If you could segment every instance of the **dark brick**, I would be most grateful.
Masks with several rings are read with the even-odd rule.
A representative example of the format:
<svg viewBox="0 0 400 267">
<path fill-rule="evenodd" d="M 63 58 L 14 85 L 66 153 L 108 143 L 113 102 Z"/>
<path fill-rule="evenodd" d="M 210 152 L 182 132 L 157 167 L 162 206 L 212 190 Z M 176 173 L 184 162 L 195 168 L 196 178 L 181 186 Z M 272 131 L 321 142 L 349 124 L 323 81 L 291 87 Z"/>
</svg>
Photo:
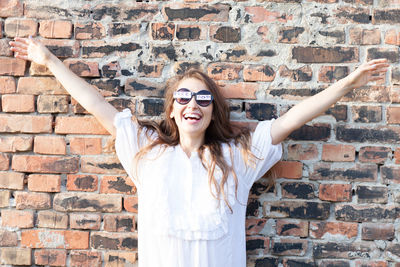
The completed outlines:
<svg viewBox="0 0 400 267">
<path fill-rule="evenodd" d="M 258 236 L 251 236 L 246 238 L 246 251 L 248 255 L 253 254 L 265 253 L 268 252 L 269 246 L 269 239 L 268 237 Z"/>
<path fill-rule="evenodd" d="M 196 41 L 201 39 L 202 29 L 200 26 L 192 25 L 184 27 L 179 25 L 177 27 L 176 35 L 177 39 L 184 40 Z"/>
<path fill-rule="evenodd" d="M 342 29 L 342 31 L 338 30 L 320 30 L 322 31 L 318 31 L 318 34 L 324 37 L 330 38 L 328 39 L 331 40 L 333 39 L 335 41 L 331 41 L 335 44 L 344 44 L 345 42 L 345 33 Z"/>
<path fill-rule="evenodd" d="M 386 187 L 374 186 L 358 186 L 357 189 L 356 193 L 358 197 L 358 203 L 387 203 L 388 199 L 388 188 Z"/>
<path fill-rule="evenodd" d="M 127 79 L 125 85 L 125 94 L 129 96 L 143 96 L 162 97 L 164 94 L 164 89 L 160 89 L 162 88 L 160 84 L 148 81 L 149 80 L 143 80 L 132 78 L 134 79 Z"/>
<path fill-rule="evenodd" d="M 144 64 L 143 61 L 140 61 L 138 66 L 137 69 L 139 76 L 146 77 L 160 77 L 163 69 L 164 68 L 164 64 L 162 63 L 158 63 Z"/>
<path fill-rule="evenodd" d="M 392 83 L 396 85 L 400 85 L 400 68 L 397 68 L 393 67 L 392 70 L 392 80 L 391 78 Z"/>
<path fill-rule="evenodd" d="M 96 87 L 104 97 L 117 96 L 119 96 L 122 92 L 122 87 L 120 84 L 120 80 L 116 79 L 95 79 L 89 81 L 92 85 Z"/>
<path fill-rule="evenodd" d="M 109 25 L 109 27 L 108 34 L 113 37 L 128 35 L 132 35 L 134 33 L 139 33 L 140 31 L 140 24 L 136 24 L 118 23 L 113 23 Z"/>
<path fill-rule="evenodd" d="M 318 123 L 311 126 L 309 125 L 304 125 L 300 128 L 292 132 L 289 136 L 290 139 L 294 140 L 298 140 L 311 141 L 311 140 L 318 141 L 327 141 L 330 137 L 330 135 L 331 129 L 329 124 Z"/>
<path fill-rule="evenodd" d="M 352 108 L 353 118 L 354 122 L 369 123 L 382 121 L 382 107 L 380 106 L 353 106 Z"/>
<path fill-rule="evenodd" d="M 341 260 L 321 260 L 319 263 L 318 267 L 349 267 L 351 266 L 349 261 Z"/>
<path fill-rule="evenodd" d="M 146 3 L 140 4 L 136 3 L 133 7 L 128 7 L 123 4 L 101 4 L 95 7 L 91 11 L 94 20 L 101 20 L 106 17 L 110 17 L 114 20 L 129 20 L 136 21 L 144 19 L 151 20 L 158 11 L 157 5 L 153 5 Z"/>
<path fill-rule="evenodd" d="M 137 250 L 137 233 L 119 233 L 97 232 L 92 232 L 90 238 L 91 248 L 98 249 L 121 250 Z"/>
<path fill-rule="evenodd" d="M 121 68 L 118 61 L 114 61 L 102 66 L 101 71 L 103 77 L 110 78 L 114 78 L 121 75 Z"/>
<path fill-rule="evenodd" d="M 259 216 L 260 210 L 259 208 L 262 206 L 260 202 L 256 199 L 250 198 L 247 204 L 246 215 L 247 216 L 255 216 L 255 217 Z"/>
<path fill-rule="evenodd" d="M 270 50 L 261 50 L 257 55 L 257 57 L 273 57 L 277 55 L 277 52 L 274 50 L 268 49 Z"/>
<path fill-rule="evenodd" d="M 352 142 L 367 143 L 365 142 L 374 143 L 400 143 L 400 129 L 393 127 L 379 127 L 371 129 L 372 128 L 350 128 L 350 126 L 343 126 L 339 125 L 336 130 L 336 136 L 337 140 L 347 142 Z"/>
<path fill-rule="evenodd" d="M 321 24 L 327 24 L 328 22 L 328 20 L 326 19 L 330 18 L 330 14 L 329 16 L 326 12 L 315 12 L 317 13 L 313 13 L 309 16 L 312 17 L 320 18 L 321 20 Z"/>
<path fill-rule="evenodd" d="M 176 61 L 177 57 L 177 55 L 174 46 L 171 44 L 170 44 L 166 46 L 156 46 L 152 48 L 152 55 L 153 53 L 155 58 L 161 57 L 167 60 L 169 60 Z"/>
<path fill-rule="evenodd" d="M 284 198 L 305 199 L 311 199 L 315 198 L 314 191 L 314 185 L 310 183 L 292 182 L 285 182 L 281 184 L 282 196 Z"/>
<path fill-rule="evenodd" d="M 312 262 L 314 261 L 306 260 L 288 259 L 284 259 L 283 262 L 283 267 L 317 267 L 316 263 Z"/>
<path fill-rule="evenodd" d="M 199 62 L 177 62 L 175 68 L 176 75 L 177 74 L 182 74 L 191 69 L 200 69 L 201 65 Z"/>
<path fill-rule="evenodd" d="M 59 193 L 54 196 L 53 204 L 54 210 L 63 211 L 63 212 L 68 211 L 105 212 L 120 212 L 122 209 L 122 197 L 119 195 L 103 194 L 99 195 L 95 195 L 88 193 Z"/>
<path fill-rule="evenodd" d="M 372 22 L 375 24 L 388 24 L 390 25 L 400 23 L 400 9 L 391 9 L 388 8 L 384 9 L 374 9 L 373 18 Z"/>
<path fill-rule="evenodd" d="M 251 218 L 246 218 L 246 236 L 256 235 L 260 234 L 261 230 L 262 232 L 267 221 L 267 219 Z"/>
<path fill-rule="evenodd" d="M 75 37 L 77 40 L 86 39 L 101 39 L 105 37 L 105 32 L 103 24 L 90 22 L 86 24 L 75 23 L 74 26 Z"/>
<path fill-rule="evenodd" d="M 241 62 L 247 58 L 248 56 L 247 50 L 243 47 L 236 47 L 238 48 L 230 49 L 228 50 L 223 52 L 222 56 L 221 54 L 221 59 L 225 61 L 240 62 Z"/>
<path fill-rule="evenodd" d="M 290 220 L 284 219 L 280 219 L 282 220 L 277 220 L 276 225 L 276 234 L 282 236 L 290 236 L 307 237 L 309 228 L 308 227 L 308 222 L 306 221 Z"/>
<path fill-rule="evenodd" d="M 337 104 L 333 107 L 328 109 L 324 114 L 331 115 L 337 120 L 335 121 L 347 121 L 347 106 L 345 105 L 339 105 Z"/>
<path fill-rule="evenodd" d="M 317 163 L 314 167 L 314 172 L 310 176 L 310 180 L 337 180 L 344 181 L 359 182 L 376 181 L 378 173 L 377 166 L 375 165 L 364 165 L 358 164 L 351 168 L 333 168 L 330 164 L 322 163 Z"/>
<path fill-rule="evenodd" d="M 274 89 L 270 90 L 269 94 L 273 96 L 276 96 L 284 98 L 303 97 L 307 97 L 312 96 L 322 91 L 324 89 L 287 89 L 281 88 L 283 89 Z"/>
<path fill-rule="evenodd" d="M 293 59 L 295 59 L 300 63 L 350 63 L 358 61 L 358 49 L 353 47 L 332 47 L 328 48 L 324 47 L 294 47 L 292 50 Z"/>
<path fill-rule="evenodd" d="M 213 40 L 219 41 L 225 43 L 236 43 L 240 41 L 241 39 L 241 32 L 240 28 L 235 28 L 226 26 L 222 26 L 222 27 L 215 28 L 211 27 L 210 29 L 211 33 L 210 34 Z"/>
<path fill-rule="evenodd" d="M 175 24 L 171 23 L 152 23 L 151 26 L 152 31 L 151 32 L 152 38 L 155 40 L 173 40 L 175 32 Z"/>
<path fill-rule="evenodd" d="M 281 77 L 289 77 L 292 81 L 297 82 L 301 82 L 310 81 L 312 78 L 313 73 L 311 67 L 309 66 L 304 66 L 298 69 L 291 70 L 289 69 L 285 66 L 281 66 L 279 69 L 279 73 Z"/>
<path fill-rule="evenodd" d="M 369 102 L 373 103 L 390 102 L 392 101 L 390 95 L 390 87 L 388 86 L 378 86 L 380 85 L 375 86 L 371 85 L 372 86 L 364 86 L 351 91 L 344 96 L 342 97 L 341 101 L 346 102 L 344 101 L 351 102 Z"/>
<path fill-rule="evenodd" d="M 164 100 L 162 99 L 148 98 L 150 99 L 143 99 L 142 98 L 141 103 L 143 106 L 142 113 L 141 111 L 140 115 L 153 116 L 157 116 L 161 115 L 164 111 Z"/>
<path fill-rule="evenodd" d="M 364 147 L 360 148 L 359 155 L 359 161 L 362 162 L 367 162 L 379 164 L 383 164 L 386 160 L 391 158 L 392 152 L 391 148 L 387 147 L 380 147 L 366 146 L 368 147 Z"/>
<path fill-rule="evenodd" d="M 139 44 L 130 42 L 130 43 L 109 44 L 103 43 L 98 43 L 96 44 L 89 42 L 82 44 L 82 57 L 103 57 L 107 55 L 111 54 L 115 52 L 132 52 L 142 48 Z"/>
<path fill-rule="evenodd" d="M 353 243 L 348 243 L 342 242 L 338 243 L 332 242 L 324 243 L 314 242 L 313 247 L 313 252 L 314 258 L 320 259 L 321 258 L 341 258 L 348 259 L 367 258 L 365 257 L 371 258 L 370 253 L 372 253 L 374 249 L 374 246 L 368 243 L 361 242 Z"/>
<path fill-rule="evenodd" d="M 269 120 L 273 118 L 276 118 L 276 106 L 272 104 L 264 103 L 246 103 L 245 105 L 246 117 L 249 119 L 255 119 L 261 121 L 265 120 Z"/>
<path fill-rule="evenodd" d="M 363 223 L 362 225 L 362 229 L 361 236 L 362 240 L 368 240 L 372 241 L 379 240 L 387 240 L 392 241 L 395 237 L 395 229 L 394 224 L 390 223 L 385 224 L 383 223 Z"/>
<path fill-rule="evenodd" d="M 172 21 L 228 21 L 229 13 L 230 6 L 225 4 L 209 5 L 193 4 L 189 5 L 175 4 L 171 4 L 173 5 L 163 7 L 163 12 L 165 15 L 167 20 Z"/>
<path fill-rule="evenodd" d="M 373 5 L 373 2 L 375 1 L 371 0 L 344 0 L 345 3 L 355 4 L 368 5 Z"/>
<path fill-rule="evenodd" d="M 276 255 L 289 256 L 304 256 L 308 246 L 307 245 L 307 240 L 291 239 L 280 239 L 279 241 L 277 240 L 273 240 L 271 245 L 272 249 L 272 254 Z"/>
<path fill-rule="evenodd" d="M 341 23 L 359 23 L 366 24 L 370 23 L 370 13 L 368 8 L 364 9 L 360 7 L 351 7 L 345 6 L 347 7 L 341 7 L 336 10 L 335 13 L 336 22 Z"/>
<path fill-rule="evenodd" d="M 349 74 L 349 70 L 348 67 L 342 66 L 325 66 L 320 68 L 318 80 L 323 82 L 330 83 L 335 82 L 345 77 Z"/>
<path fill-rule="evenodd" d="M 388 245 L 386 249 L 386 252 L 389 252 L 393 254 L 394 255 L 400 255 L 400 244 L 398 243 L 394 243 L 390 242 L 389 244 L 388 242 Z M 396 267 L 398 267 L 398 263 L 397 262 Z"/>
<path fill-rule="evenodd" d="M 335 211 L 335 216 L 337 220 L 352 221 L 359 222 L 382 221 L 388 220 L 393 221 L 399 217 L 399 211 L 400 211 L 399 207 L 391 206 L 386 206 L 374 204 L 366 205 L 354 205 L 345 204 L 336 206 Z"/>
<path fill-rule="evenodd" d="M 255 260 L 249 259 L 249 265 L 247 266 L 262 267 L 277 267 L 279 262 L 277 258 L 268 257 L 264 257 L 266 258 L 254 259 Z"/>
<path fill-rule="evenodd" d="M 377 59 L 381 58 L 385 58 L 391 63 L 398 63 L 399 61 L 399 52 L 398 48 L 369 48 L 367 52 L 368 53 L 367 58 L 367 60 Z"/>
<path fill-rule="evenodd" d="M 254 183 L 250 190 L 250 197 L 257 197 L 263 194 L 269 193 L 273 193 L 275 192 L 275 188 L 268 179 L 260 179 Z"/>
<path fill-rule="evenodd" d="M 294 43 L 298 43 L 298 39 L 299 35 L 303 33 L 305 31 L 304 27 L 283 27 L 285 28 L 281 28 L 278 33 L 278 42 L 283 43 L 289 43 L 293 44 Z"/>
<path fill-rule="evenodd" d="M 400 167 L 396 166 L 382 166 L 380 169 L 383 182 L 384 183 L 391 183 L 400 184 Z"/>
<path fill-rule="evenodd" d="M 309 201 L 308 202 L 298 201 L 280 201 L 278 202 L 264 202 L 264 212 L 266 216 L 271 217 L 275 217 L 274 214 L 279 214 L 278 217 L 288 217 L 302 219 L 326 219 L 329 217 L 330 209 L 330 203 L 313 202 Z M 270 210 L 267 213 L 267 206 L 270 206 Z"/>
<path fill-rule="evenodd" d="M 121 111 L 127 108 L 133 110 L 135 110 L 135 105 L 136 101 L 132 99 L 116 98 L 108 98 L 107 101 L 119 111 Z"/>
</svg>

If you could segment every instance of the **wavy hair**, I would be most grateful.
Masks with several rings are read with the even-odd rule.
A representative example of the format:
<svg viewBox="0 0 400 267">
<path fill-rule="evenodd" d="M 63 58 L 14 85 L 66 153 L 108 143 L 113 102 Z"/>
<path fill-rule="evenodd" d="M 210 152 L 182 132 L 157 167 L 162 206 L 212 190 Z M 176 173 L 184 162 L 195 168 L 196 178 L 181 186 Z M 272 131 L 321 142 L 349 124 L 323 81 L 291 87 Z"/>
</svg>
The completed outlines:
<svg viewBox="0 0 400 267">
<path fill-rule="evenodd" d="M 164 107 L 165 114 L 165 118 L 159 122 L 148 120 L 137 120 L 140 127 L 138 137 L 141 131 L 145 130 L 148 137 L 152 132 L 157 132 L 157 138 L 141 149 L 136 155 L 134 160 L 136 165 L 150 150 L 157 146 L 175 146 L 179 144 L 180 138 L 178 128 L 174 119 L 170 117 L 173 107 L 173 93 L 181 81 L 188 78 L 194 78 L 204 83 L 212 94 L 214 99 L 212 114 L 212 119 L 205 133 L 204 143 L 199 149 L 199 154 L 202 164 L 207 170 L 209 187 L 212 195 L 218 199 L 222 196 L 227 206 L 232 211 L 225 194 L 224 187 L 231 173 L 235 182 L 235 195 L 237 198 L 237 192 L 238 180 L 233 168 L 225 160 L 222 150 L 222 143 L 232 143 L 241 148 L 241 153 L 247 165 L 254 165 L 256 157 L 250 152 L 250 140 L 251 136 L 248 128 L 240 126 L 230 121 L 230 112 L 229 107 L 217 84 L 206 74 L 196 69 L 192 69 L 183 74 L 175 76 L 168 81 L 166 87 Z M 215 178 L 214 173 L 217 166 L 222 172 L 222 178 L 219 183 Z M 210 158 L 206 159 L 204 152 L 208 149 Z M 232 149 L 229 156 L 233 159 Z M 214 187 L 216 194 L 213 193 L 212 187 Z"/>
</svg>

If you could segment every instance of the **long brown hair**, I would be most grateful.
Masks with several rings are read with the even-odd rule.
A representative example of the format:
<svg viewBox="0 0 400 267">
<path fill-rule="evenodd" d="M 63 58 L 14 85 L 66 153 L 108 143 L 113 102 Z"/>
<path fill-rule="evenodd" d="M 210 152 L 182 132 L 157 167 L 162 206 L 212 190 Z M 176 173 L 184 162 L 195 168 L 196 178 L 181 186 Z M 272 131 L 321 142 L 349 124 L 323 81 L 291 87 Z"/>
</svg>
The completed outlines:
<svg viewBox="0 0 400 267">
<path fill-rule="evenodd" d="M 218 200 L 222 195 L 227 206 L 232 210 L 228 202 L 225 194 L 224 187 L 228 179 L 229 174 L 232 174 L 235 181 L 235 195 L 237 195 L 237 188 L 238 182 L 236 174 L 233 169 L 233 166 L 229 166 L 224 157 L 222 150 L 222 144 L 232 142 L 236 146 L 240 146 L 246 164 L 250 164 L 254 163 L 255 156 L 250 152 L 250 133 L 249 129 L 235 124 L 230 121 L 230 112 L 229 107 L 218 86 L 208 75 L 196 69 L 192 69 L 181 75 L 178 75 L 170 79 L 167 83 L 164 103 L 165 117 L 160 123 L 150 120 L 138 120 L 139 125 L 141 130 L 145 129 L 148 137 L 150 132 L 157 132 L 157 138 L 148 145 L 144 147 L 136 154 L 135 159 L 136 167 L 139 160 L 148 152 L 153 148 L 160 145 L 175 146 L 179 144 L 179 131 L 174 119 L 170 117 L 173 107 L 173 93 L 181 81 L 188 78 L 194 78 L 204 83 L 212 94 L 214 99 L 213 101 L 212 119 L 205 133 L 204 143 L 199 149 L 199 154 L 202 164 L 207 170 L 208 174 L 210 191 Z M 214 176 L 216 165 L 222 172 L 222 178 L 218 184 Z M 206 160 L 204 153 L 208 148 L 210 159 Z M 217 194 L 215 195 L 211 189 L 213 185 Z M 230 150 L 230 155 L 232 160 L 232 150 Z"/>
</svg>

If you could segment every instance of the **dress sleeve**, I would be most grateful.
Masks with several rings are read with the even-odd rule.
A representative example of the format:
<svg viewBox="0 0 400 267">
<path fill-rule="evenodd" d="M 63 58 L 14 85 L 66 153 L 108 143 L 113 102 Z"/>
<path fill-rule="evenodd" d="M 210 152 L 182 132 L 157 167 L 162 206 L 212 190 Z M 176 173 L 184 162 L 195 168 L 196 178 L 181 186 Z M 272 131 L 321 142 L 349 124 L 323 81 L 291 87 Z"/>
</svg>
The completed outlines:
<svg viewBox="0 0 400 267">
<path fill-rule="evenodd" d="M 251 137 L 251 152 L 257 157 L 255 164 L 251 164 L 246 168 L 245 179 L 246 184 L 251 187 L 255 181 L 262 177 L 271 167 L 281 159 L 282 153 L 282 146 L 280 143 L 275 145 L 272 144 L 271 131 L 271 127 L 273 120 L 263 121 L 258 124 L 254 132 Z"/>
<path fill-rule="evenodd" d="M 136 122 L 132 120 L 132 115 L 130 109 L 125 109 L 121 112 L 116 114 L 114 118 L 114 126 L 116 127 L 116 131 L 115 148 L 117 156 L 123 167 L 129 176 L 133 181 L 138 188 L 138 182 L 134 179 L 133 170 L 133 161 L 136 154 L 140 149 L 148 143 L 149 139 L 146 137 L 145 130 L 141 131 L 139 138 L 138 133 L 139 126 Z"/>
</svg>

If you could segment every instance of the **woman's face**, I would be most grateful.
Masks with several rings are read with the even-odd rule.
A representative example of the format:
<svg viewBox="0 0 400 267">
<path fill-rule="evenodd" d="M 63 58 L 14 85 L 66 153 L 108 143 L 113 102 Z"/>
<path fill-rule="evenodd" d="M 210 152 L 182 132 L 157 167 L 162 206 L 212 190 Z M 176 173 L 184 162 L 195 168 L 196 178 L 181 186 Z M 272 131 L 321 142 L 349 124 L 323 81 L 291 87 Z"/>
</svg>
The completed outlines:
<svg viewBox="0 0 400 267">
<path fill-rule="evenodd" d="M 195 96 L 192 96 L 190 102 L 186 104 L 180 104 L 174 99 L 171 115 L 170 113 L 171 118 L 174 118 L 180 134 L 181 138 L 199 138 L 204 139 L 205 132 L 209 125 L 212 119 L 213 103 L 205 107 L 198 105 L 195 99 Z M 196 93 L 200 91 L 205 90 L 209 91 L 206 85 L 201 81 L 197 79 L 193 78 L 188 78 L 181 81 L 178 85 L 176 91 L 182 88 L 189 89 L 191 92 Z"/>
</svg>

